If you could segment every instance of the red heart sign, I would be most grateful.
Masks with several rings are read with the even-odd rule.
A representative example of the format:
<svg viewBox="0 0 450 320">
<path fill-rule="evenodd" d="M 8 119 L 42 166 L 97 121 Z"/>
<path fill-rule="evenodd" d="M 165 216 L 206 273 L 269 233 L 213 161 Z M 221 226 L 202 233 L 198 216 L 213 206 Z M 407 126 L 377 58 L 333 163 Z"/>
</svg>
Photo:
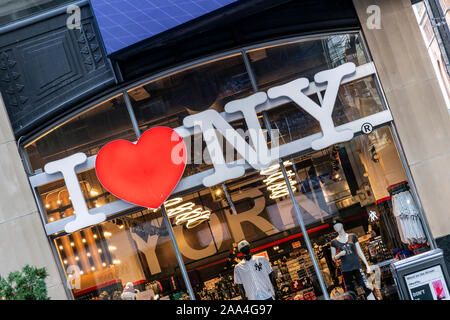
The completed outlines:
<svg viewBox="0 0 450 320">
<path fill-rule="evenodd" d="M 123 140 L 114 141 L 104 146 L 97 155 L 95 166 L 97 176 L 102 185 L 113 195 L 130 203 L 149 208 L 158 208 L 169 196 L 181 178 L 186 165 L 186 147 L 183 140 L 173 129 L 166 127 L 156 127 L 146 131 L 140 138 L 136 144 Z"/>
</svg>

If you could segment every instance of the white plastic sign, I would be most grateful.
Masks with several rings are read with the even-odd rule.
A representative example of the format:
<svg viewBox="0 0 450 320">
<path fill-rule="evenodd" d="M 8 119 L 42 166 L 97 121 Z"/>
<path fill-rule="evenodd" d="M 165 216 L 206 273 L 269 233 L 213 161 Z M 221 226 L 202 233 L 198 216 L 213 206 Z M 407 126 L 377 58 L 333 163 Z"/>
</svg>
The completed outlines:
<svg viewBox="0 0 450 320">
<path fill-rule="evenodd" d="M 344 142 L 353 139 L 353 132 L 349 130 L 338 131 L 334 126 L 332 115 L 339 87 L 343 78 L 354 74 L 356 70 L 355 63 L 346 63 L 335 68 L 317 73 L 314 77 L 315 83 L 327 83 L 326 90 L 320 106 L 301 91 L 309 87 L 310 83 L 307 78 L 300 78 L 285 84 L 269 89 L 267 94 L 261 91 L 244 98 L 235 100 L 226 104 L 224 108 L 227 113 L 242 112 L 247 126 L 251 141 L 251 145 L 216 111 L 211 109 L 192 115 L 188 116 L 182 121 L 185 128 L 197 127 L 201 130 L 214 168 L 214 173 L 204 178 L 202 183 L 208 188 L 230 179 L 234 179 L 244 175 L 245 171 L 244 164 L 228 167 L 223 156 L 223 151 L 218 139 L 216 131 L 218 131 L 246 162 L 257 170 L 266 169 L 273 163 L 278 161 L 278 155 L 269 150 L 255 110 L 257 106 L 263 104 L 270 98 L 287 97 L 308 113 L 319 122 L 323 136 L 311 142 L 311 149 L 320 150 L 337 143 Z M 75 171 L 76 166 L 86 161 L 87 157 L 82 153 L 77 153 L 66 158 L 48 163 L 44 168 L 46 173 L 51 174 L 57 172 L 62 172 L 73 206 L 76 219 L 65 226 L 65 231 L 70 233 L 83 228 L 100 223 L 106 219 L 105 214 L 101 213 L 93 215 L 89 214 Z"/>
</svg>

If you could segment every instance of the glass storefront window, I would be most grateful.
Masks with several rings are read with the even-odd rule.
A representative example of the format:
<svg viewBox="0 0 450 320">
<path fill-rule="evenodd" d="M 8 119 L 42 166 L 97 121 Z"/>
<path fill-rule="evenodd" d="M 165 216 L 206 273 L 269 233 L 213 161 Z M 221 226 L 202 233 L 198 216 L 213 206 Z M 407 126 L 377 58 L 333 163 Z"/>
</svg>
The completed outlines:
<svg viewBox="0 0 450 320">
<path fill-rule="evenodd" d="M 64 180 L 63 179 L 38 187 L 37 191 L 40 196 L 43 207 L 45 211 L 45 216 L 48 222 L 52 222 L 73 215 L 73 207 Z M 101 184 L 96 176 L 95 169 L 91 169 L 77 174 L 81 189 L 87 205 L 88 209 L 92 209 L 119 200 L 118 198 L 108 192 Z"/>
<path fill-rule="evenodd" d="M 241 54 L 223 58 L 188 68 L 150 82 L 130 91 L 129 94 L 132 100 L 133 109 L 142 132 L 154 126 L 165 126 L 173 128 L 182 126 L 182 121 L 186 116 L 212 108 L 218 112 L 223 112 L 224 105 L 228 102 L 251 94 L 251 84 Z"/>
<path fill-rule="evenodd" d="M 375 80 L 374 76 L 371 76 L 341 85 L 340 89 L 339 89 L 335 107 L 332 116 L 334 125 L 337 126 L 381 112 L 386 109 L 381 100 L 379 93 L 375 84 Z M 325 94 L 322 91 L 322 96 Z"/>
<path fill-rule="evenodd" d="M 207 188 L 196 182 L 182 193 L 172 194 L 165 204 L 181 254 L 197 299 L 214 300 L 242 299 L 233 279 L 234 266 L 243 258 L 237 251 L 237 243 L 244 239 L 251 243 L 252 254 L 267 257 L 277 278 L 277 287 L 285 300 L 325 299 L 313 263 L 316 259 L 329 296 L 333 299 L 366 299 L 367 293 L 355 273 L 345 275 L 346 263 L 332 258 L 331 243 L 340 251 L 334 240 L 344 234 L 334 229 L 332 221 L 336 218 L 342 219 L 345 232 L 358 241 L 367 261 L 378 273 L 360 276 L 379 299 L 399 299 L 389 268 L 389 263 L 430 249 L 420 219 L 419 210 L 409 190 L 408 180 L 387 121 L 368 135 L 356 133 L 352 140 L 317 151 L 307 150 L 289 150 L 291 155 L 281 159 L 287 171 L 288 181 L 284 179 L 280 166 L 276 164 L 265 170 L 257 171 L 249 168 L 244 176 Z M 131 282 L 140 290 L 151 294 L 150 289 L 165 299 L 187 299 L 186 287 L 160 211 L 135 207 L 123 212 L 108 212 L 108 221 L 74 233 L 53 238 L 68 277 L 76 299 L 93 299 L 105 291 L 118 299 L 125 283 Z M 237 54 L 184 69 L 130 90 L 131 103 L 141 131 L 157 126 L 180 127 L 184 117 L 209 109 L 221 112 L 227 102 L 252 95 L 253 91 L 241 54 Z M 358 66 L 368 63 L 359 33 L 303 40 L 251 50 L 249 56 L 260 91 L 305 76 L 311 81 L 317 72 L 335 67 L 347 62 L 353 62 Z M 119 96 L 75 118 L 28 145 L 26 149 L 34 170 L 48 162 L 78 152 L 94 155 L 108 142 L 117 139 L 136 140 L 123 99 Z M 387 110 L 383 103 L 375 75 L 369 72 L 358 79 L 343 83 L 340 87 L 332 116 L 335 127 Z M 271 130 L 278 130 L 281 145 L 321 132 L 320 124 L 292 101 L 267 111 Z M 37 187 L 48 223 L 74 214 L 63 180 Z M 102 187 L 95 176 L 95 168 L 77 174 L 89 209 L 118 200 Z M 197 134 L 184 140 L 190 151 L 184 177 L 212 168 L 202 135 Z M 315 252 L 308 252 L 298 218 L 300 214 L 305 224 Z M 400 212 L 405 206 L 415 214 L 415 221 L 404 221 Z M 230 122 L 232 128 L 246 130 L 245 119 Z M 324 91 L 309 96 L 319 106 Z M 189 148 L 196 138 L 201 142 L 200 150 Z M 267 133 L 262 114 L 258 114 L 262 130 Z M 356 257 L 364 270 L 365 264 L 361 257 Z M 289 194 L 286 183 L 291 185 L 293 197 Z"/>
<path fill-rule="evenodd" d="M 182 126 L 182 122 L 185 117 L 208 109 L 213 109 L 220 113 L 224 111 L 223 107 L 227 102 L 250 95 L 252 91 L 251 83 L 241 54 L 230 56 L 182 70 L 143 85 L 129 92 L 134 112 L 140 128 L 141 133 L 154 126 L 164 126 L 175 128 Z M 184 173 L 185 177 L 213 167 L 204 159 L 203 151 L 206 145 L 200 142 L 201 150 L 195 150 L 193 146 L 203 139 L 201 134 L 196 134 L 184 139 L 190 153 L 189 152 L 188 165 Z M 245 121 L 238 121 L 232 126 L 236 128 L 245 126 Z M 206 154 L 206 160 L 210 159 Z"/>
<path fill-rule="evenodd" d="M 396 288 L 389 270 L 389 263 L 397 259 L 412 255 L 429 249 L 425 235 L 413 239 L 408 231 L 400 228 L 401 223 L 398 210 L 403 198 L 411 200 L 404 171 L 389 127 L 381 127 L 370 134 L 355 137 L 352 141 L 335 145 L 323 150 L 284 160 L 288 177 L 314 249 L 313 254 L 318 263 L 329 294 L 332 299 L 365 299 L 372 291 L 378 299 L 398 299 Z M 240 293 L 233 281 L 234 267 L 243 257 L 236 250 L 237 243 L 244 239 L 250 242 L 253 255 L 262 255 L 268 258 L 276 275 L 278 287 L 285 300 L 323 299 L 323 294 L 301 231 L 292 199 L 289 195 L 279 164 L 265 170 L 249 172 L 244 176 L 213 187 L 182 195 L 174 195 L 166 201 L 165 206 L 197 299 L 214 300 L 240 299 Z M 174 299 L 188 298 L 172 247 L 159 210 L 139 209 L 133 213 L 124 215 L 88 229 L 58 238 L 55 242 L 62 261 L 74 281 L 78 280 L 79 289 L 73 291 L 76 299 L 87 299 L 106 291 L 117 298 L 125 283 L 132 282 L 145 292 L 154 281 L 158 281 L 164 289 L 162 294 Z M 340 234 L 333 228 L 332 220 L 338 217 L 343 221 L 345 233 L 358 241 L 367 262 L 376 271 L 369 276 L 364 273 L 364 261 L 357 257 L 361 265 L 352 274 L 345 270 L 341 262 L 332 260 L 331 245 Z M 356 271 L 367 284 L 366 290 L 354 275 Z"/>
<path fill-rule="evenodd" d="M 385 106 L 382 103 L 375 84 L 374 76 L 370 76 L 341 85 L 338 94 L 332 116 L 333 121 L 335 126 L 339 126 L 386 110 Z M 280 145 L 300 139 L 320 132 L 321 129 L 318 121 L 294 103 L 291 102 L 267 111 L 272 129 L 278 131 Z M 317 95 L 308 96 L 318 105 L 320 105 L 319 99 Z M 322 90 L 321 94 L 322 98 L 324 94 Z"/>
<path fill-rule="evenodd" d="M 333 146 L 323 150 L 284 161 L 293 191 L 314 248 L 314 254 L 320 266 L 322 276 L 332 299 L 364 299 L 365 293 L 358 283 L 348 284 L 349 276 L 344 280 L 342 267 L 331 258 L 330 244 L 338 235 L 331 224 L 332 218 L 339 217 L 344 221 L 345 232 L 356 237 L 369 264 L 376 267 L 377 277 L 361 275 L 379 299 L 397 299 L 397 293 L 387 263 L 429 249 L 425 238 L 413 240 L 399 232 L 393 187 L 404 184 L 404 189 L 397 189 L 397 195 L 407 191 L 406 178 L 389 127 L 383 127 L 370 134 L 356 137 L 350 142 Z M 279 167 L 274 166 L 268 170 L 250 172 L 245 176 L 215 187 L 204 189 L 188 195 L 174 196 L 166 202 L 166 208 L 197 299 L 216 300 L 240 299 L 240 292 L 233 283 L 233 267 L 242 257 L 236 253 L 236 243 L 245 238 L 251 243 L 253 254 L 267 256 L 277 276 L 277 282 L 284 299 L 323 299 L 322 293 L 301 233 L 293 204 L 282 178 Z M 55 240 L 63 263 L 66 267 L 72 265 L 70 272 L 81 283 L 73 295 L 78 299 L 92 298 L 105 291 L 118 299 L 124 283 L 131 282 L 145 292 L 155 280 L 162 284 L 164 294 L 174 299 L 188 297 L 159 210 L 143 210 L 117 218 L 97 226 Z"/>
<path fill-rule="evenodd" d="M 332 220 L 329 216 L 317 223 L 308 225 L 310 230 L 319 230 L 309 234 L 315 250 L 315 255 L 321 266 L 323 276 L 329 290 L 330 297 L 335 300 L 354 299 L 364 299 L 372 291 L 378 299 L 398 299 L 397 291 L 388 265 L 395 260 L 419 253 L 430 249 L 420 220 L 416 221 L 418 233 L 412 235 L 409 229 L 402 229 L 403 223 L 401 216 L 402 205 L 407 201 L 412 212 L 418 213 L 417 205 L 411 197 L 405 172 L 401 162 L 389 127 L 382 127 L 367 135 L 360 135 L 349 142 L 336 145 L 324 150 L 288 160 L 297 166 L 297 173 L 302 172 L 298 168 L 310 165 L 315 174 L 313 184 L 310 188 L 316 196 L 314 200 L 325 205 L 324 212 L 330 212 L 332 217 L 338 217 L 343 221 L 344 231 L 350 237 L 355 236 L 369 265 L 376 271 L 369 275 L 362 270 L 366 268 L 362 262 L 360 267 L 351 269 L 343 260 L 333 260 L 331 250 L 340 234 L 333 227 Z M 300 174 L 295 176 L 298 189 L 302 188 L 305 180 Z M 350 256 L 355 255 L 357 261 L 363 261 L 358 257 L 354 246 L 345 252 Z M 303 205 L 296 199 L 304 216 L 312 210 Z M 371 291 L 364 291 L 364 287 L 355 274 L 361 277 Z"/>
<path fill-rule="evenodd" d="M 125 286 L 131 282 L 135 291 L 130 293 L 131 300 L 150 299 L 154 293 L 164 297 L 176 300 L 187 299 L 186 287 L 179 271 L 173 247 L 160 214 L 147 210 L 143 210 L 126 216 L 108 221 L 92 227 L 57 238 L 54 242 L 63 265 L 70 288 L 75 299 L 85 300 L 90 299 L 97 299 L 122 300 L 126 299 L 123 295 Z"/>
<path fill-rule="evenodd" d="M 131 141 L 136 141 L 137 139 L 132 126 L 131 121 L 124 102 L 123 96 L 120 95 L 102 103 L 99 105 L 77 116 L 54 129 L 25 147 L 32 169 L 35 170 L 42 168 L 46 163 L 63 158 L 78 152 L 83 152 L 88 156 L 95 155 L 107 143 L 119 139 L 123 139 Z"/>
<path fill-rule="evenodd" d="M 362 65 L 369 62 L 366 57 L 362 45 L 360 36 L 357 34 L 347 34 L 345 35 L 335 35 L 314 39 L 309 39 L 265 47 L 258 49 L 250 50 L 248 54 L 257 82 L 259 90 L 266 90 L 273 86 L 283 84 L 301 77 L 307 77 L 310 82 L 314 81 L 314 75 L 321 71 L 334 68 L 346 62 L 353 62 L 357 66 Z"/>
</svg>

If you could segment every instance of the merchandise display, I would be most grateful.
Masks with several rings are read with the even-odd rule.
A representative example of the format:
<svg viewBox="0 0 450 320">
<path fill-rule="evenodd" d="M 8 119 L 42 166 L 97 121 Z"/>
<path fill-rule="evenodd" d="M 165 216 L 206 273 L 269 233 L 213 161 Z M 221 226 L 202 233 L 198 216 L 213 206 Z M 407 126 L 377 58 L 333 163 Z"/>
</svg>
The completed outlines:
<svg viewBox="0 0 450 320">
<path fill-rule="evenodd" d="M 266 257 L 262 256 L 251 255 L 250 246 L 249 241 L 243 240 L 238 245 L 238 250 L 242 253 L 244 257 L 234 268 L 234 281 L 238 286 L 242 297 L 246 297 L 250 300 L 270 300 L 279 295 L 278 288 L 276 283 L 275 276 L 269 261 Z"/>
<path fill-rule="evenodd" d="M 162 292 L 162 286 L 160 282 L 156 280 L 145 285 L 146 290 L 151 290 L 153 293 L 155 301 L 159 299 Z"/>
<path fill-rule="evenodd" d="M 377 130 L 369 135 L 359 136 L 349 142 L 332 146 L 325 150 L 292 158 L 284 162 L 295 188 L 294 197 L 290 198 L 282 182 L 277 182 L 280 197 L 273 197 L 274 187 L 266 175 L 258 171 L 251 171 L 241 178 L 230 181 L 216 189 L 206 189 L 169 200 L 186 203 L 210 212 L 210 220 L 191 229 L 179 224 L 173 218 L 173 229 L 184 260 L 196 300 L 239 300 L 244 299 L 325 300 L 323 289 L 335 300 L 347 299 L 362 300 L 370 299 L 391 300 L 398 299 L 397 289 L 389 267 L 390 263 L 429 250 L 429 245 L 417 236 L 406 234 L 409 242 L 405 243 L 405 230 L 414 230 L 411 223 L 397 227 L 397 223 L 412 218 L 418 227 L 420 223 L 418 209 L 406 183 L 389 184 L 403 178 L 403 174 L 395 174 L 395 157 L 386 137 L 390 130 Z M 160 211 L 146 210 L 128 214 L 73 235 L 66 235 L 57 239 L 56 244 L 63 260 L 71 263 L 75 260 L 79 267 L 95 263 L 91 256 L 96 255 L 107 267 L 90 272 L 82 277 L 82 290 L 74 292 L 77 299 L 97 298 L 106 290 L 111 297 L 120 299 L 124 283 L 131 281 L 140 293 L 138 299 L 160 299 L 189 300 L 189 291 L 178 267 Z M 297 221 L 293 199 L 298 203 L 314 251 L 309 253 Z M 371 183 L 380 183 L 375 192 L 385 198 L 378 199 Z M 321 280 L 317 274 L 311 254 L 315 257 Z M 385 180 L 383 171 L 389 169 L 389 179 Z M 105 279 L 100 286 L 95 286 L 97 279 Z M 93 243 L 92 248 L 87 245 L 88 240 Z M 361 148 L 370 146 L 370 152 Z M 244 236 L 250 241 L 241 241 Z"/>
<path fill-rule="evenodd" d="M 311 258 L 306 249 L 296 249 L 289 253 L 288 257 L 283 257 L 281 261 L 286 266 L 279 282 L 277 286 L 281 289 L 283 299 L 290 300 L 292 299 L 297 300 L 312 300 L 311 291 L 313 294 L 315 300 L 316 294 L 314 293 L 313 282 L 314 271 Z M 305 299 L 305 294 L 309 298 Z"/>
<path fill-rule="evenodd" d="M 354 280 L 358 286 L 363 288 L 366 298 L 372 300 L 376 299 L 372 291 L 367 286 L 366 282 L 362 273 L 360 259 L 365 265 L 368 272 L 370 267 L 360 246 L 356 235 L 347 233 L 344 229 L 344 222 L 339 218 L 333 220 L 333 228 L 339 234 L 335 239 L 331 241 L 331 247 L 332 257 L 335 262 L 339 262 L 343 278 L 343 283 L 346 290 L 351 296 L 356 296 L 356 289 L 354 284 Z"/>
<path fill-rule="evenodd" d="M 393 211 L 396 218 L 397 225 L 401 236 L 402 242 L 408 244 L 422 244 L 426 242 L 426 237 L 421 224 L 419 216 L 419 211 L 416 206 L 409 191 L 404 189 L 401 189 L 396 192 L 392 192 Z"/>
</svg>

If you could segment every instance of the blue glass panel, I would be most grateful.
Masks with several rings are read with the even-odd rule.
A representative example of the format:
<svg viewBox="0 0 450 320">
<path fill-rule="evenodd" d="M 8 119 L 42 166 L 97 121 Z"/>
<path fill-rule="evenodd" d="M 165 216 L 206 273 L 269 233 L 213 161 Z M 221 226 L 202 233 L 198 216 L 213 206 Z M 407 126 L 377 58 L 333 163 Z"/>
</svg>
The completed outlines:
<svg viewBox="0 0 450 320">
<path fill-rule="evenodd" d="M 239 0 L 91 0 L 92 7 L 96 17 L 108 55 L 121 49 L 175 27 L 206 14 Z"/>
</svg>

